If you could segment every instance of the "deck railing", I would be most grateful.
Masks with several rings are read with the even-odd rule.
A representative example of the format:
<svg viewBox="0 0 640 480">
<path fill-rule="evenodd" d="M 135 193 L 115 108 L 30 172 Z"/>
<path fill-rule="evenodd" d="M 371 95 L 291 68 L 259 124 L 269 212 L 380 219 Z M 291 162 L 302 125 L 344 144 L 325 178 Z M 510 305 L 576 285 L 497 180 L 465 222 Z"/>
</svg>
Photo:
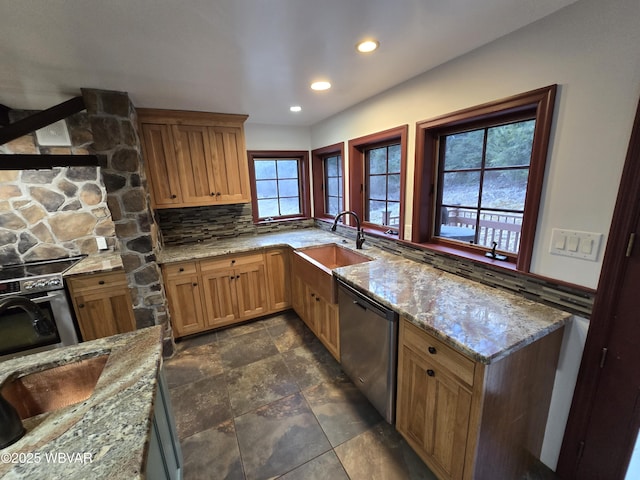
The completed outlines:
<svg viewBox="0 0 640 480">
<path fill-rule="evenodd" d="M 476 241 L 477 244 L 491 248 L 493 246 L 493 242 L 497 242 L 497 249 L 512 252 L 517 252 L 519 247 L 522 223 L 522 216 L 515 214 L 491 213 L 481 213 L 478 223 L 475 211 L 448 208 L 448 214 L 447 225 L 456 226 L 475 230 L 477 222 L 479 227 L 478 237 Z"/>
</svg>

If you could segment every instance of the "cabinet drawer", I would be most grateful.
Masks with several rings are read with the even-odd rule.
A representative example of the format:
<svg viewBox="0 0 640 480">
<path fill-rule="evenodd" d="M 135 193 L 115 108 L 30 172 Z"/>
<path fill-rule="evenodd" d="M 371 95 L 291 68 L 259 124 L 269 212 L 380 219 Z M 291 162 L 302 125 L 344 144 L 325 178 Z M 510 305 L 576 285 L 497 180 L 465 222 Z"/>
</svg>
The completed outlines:
<svg viewBox="0 0 640 480">
<path fill-rule="evenodd" d="M 231 255 L 200 261 L 201 270 L 204 271 L 235 268 L 239 266 L 264 262 L 264 257 L 263 253 L 251 254 Z"/>
<path fill-rule="evenodd" d="M 121 270 L 113 272 L 96 274 L 90 274 L 73 277 L 68 278 L 68 282 L 74 292 L 82 292 L 99 288 L 120 287 L 127 287 L 128 285 L 125 272 Z"/>
<path fill-rule="evenodd" d="M 187 263 L 180 263 L 163 265 L 163 271 L 167 276 L 190 275 L 197 273 L 197 266 L 195 262 L 189 262 Z"/>
<path fill-rule="evenodd" d="M 404 333 L 401 341 L 413 351 L 427 361 L 439 365 L 470 386 L 473 385 L 475 362 L 450 347 L 426 332 L 420 329 L 403 318 L 402 322 Z"/>
</svg>

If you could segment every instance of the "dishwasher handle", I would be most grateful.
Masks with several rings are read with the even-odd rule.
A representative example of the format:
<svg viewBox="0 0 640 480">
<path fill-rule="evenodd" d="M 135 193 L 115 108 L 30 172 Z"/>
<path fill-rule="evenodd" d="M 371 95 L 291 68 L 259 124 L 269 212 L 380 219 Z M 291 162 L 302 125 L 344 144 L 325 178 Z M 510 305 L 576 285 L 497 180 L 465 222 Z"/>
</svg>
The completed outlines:
<svg viewBox="0 0 640 480">
<path fill-rule="evenodd" d="M 369 310 L 378 315 L 385 318 L 389 321 L 397 321 L 398 315 L 396 312 L 368 297 L 364 294 L 349 285 L 338 279 L 338 289 L 351 298 L 354 305 L 356 305 L 364 310 Z"/>
</svg>

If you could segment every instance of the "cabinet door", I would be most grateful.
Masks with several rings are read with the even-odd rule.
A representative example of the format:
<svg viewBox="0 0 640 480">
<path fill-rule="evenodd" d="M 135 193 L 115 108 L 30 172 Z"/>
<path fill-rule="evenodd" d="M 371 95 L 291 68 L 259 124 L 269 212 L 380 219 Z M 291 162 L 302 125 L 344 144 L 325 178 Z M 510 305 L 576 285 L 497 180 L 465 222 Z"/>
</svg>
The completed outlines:
<svg viewBox="0 0 640 480">
<path fill-rule="evenodd" d="M 209 142 L 207 126 L 173 125 L 173 132 L 177 148 L 178 171 L 184 204 L 203 205 L 214 203 L 216 197 L 211 147 Z"/>
<path fill-rule="evenodd" d="M 265 266 L 264 262 L 261 262 L 238 266 L 234 269 L 235 277 L 235 285 L 237 296 L 237 310 L 239 319 L 243 319 L 255 317 L 266 313 L 269 308 L 267 296 Z"/>
<path fill-rule="evenodd" d="M 76 308 L 77 318 L 83 340 L 87 341 L 135 330 L 135 326 L 130 295 L 127 288 L 118 287 L 109 289 L 94 290 L 84 294 L 80 294 L 74 297 L 73 302 Z"/>
<path fill-rule="evenodd" d="M 316 295 L 317 310 L 316 311 L 317 316 L 316 321 L 317 334 L 319 338 L 336 360 L 340 362 L 339 326 L 338 305 L 330 303 Z"/>
<path fill-rule="evenodd" d="M 306 294 L 305 285 L 302 281 L 299 276 L 295 275 L 292 278 L 292 306 L 295 312 L 304 320 L 305 316 L 305 306 Z"/>
<path fill-rule="evenodd" d="M 267 267 L 267 275 L 268 295 L 271 311 L 278 311 L 283 310 L 291 306 L 290 297 L 289 266 L 289 249 L 274 249 L 266 252 L 265 256 Z"/>
<path fill-rule="evenodd" d="M 304 315 L 302 319 L 313 332 L 317 337 L 317 320 L 320 314 L 318 313 L 320 308 L 319 302 L 316 299 L 316 295 L 312 287 L 305 283 L 304 290 Z"/>
<path fill-rule="evenodd" d="M 202 272 L 202 278 L 204 286 L 204 296 L 206 308 L 206 324 L 210 327 L 216 327 L 230 324 L 235 322 L 237 317 L 236 311 L 237 311 L 236 280 L 234 271 L 230 269 L 215 269 Z"/>
<path fill-rule="evenodd" d="M 143 147 L 147 171 L 150 181 L 154 206 L 159 207 L 165 207 L 182 203 L 182 199 L 174 147 L 172 132 L 169 125 L 164 124 L 142 123 L 141 127 L 143 138 Z"/>
<path fill-rule="evenodd" d="M 172 324 L 177 337 L 200 332 L 205 330 L 205 326 L 198 275 L 182 275 L 168 277 L 165 282 L 171 317 Z"/>
<path fill-rule="evenodd" d="M 209 129 L 214 161 L 214 169 L 216 201 L 223 203 L 244 203 L 250 201 L 248 166 L 244 144 L 243 128 L 237 127 L 212 127 Z"/>
<path fill-rule="evenodd" d="M 399 365 L 397 422 L 397 428 L 431 469 L 442 479 L 462 479 L 464 469 L 465 451 L 469 422 L 471 399 L 471 393 L 439 366 L 427 362 L 424 358 L 405 346 L 401 346 Z"/>
</svg>

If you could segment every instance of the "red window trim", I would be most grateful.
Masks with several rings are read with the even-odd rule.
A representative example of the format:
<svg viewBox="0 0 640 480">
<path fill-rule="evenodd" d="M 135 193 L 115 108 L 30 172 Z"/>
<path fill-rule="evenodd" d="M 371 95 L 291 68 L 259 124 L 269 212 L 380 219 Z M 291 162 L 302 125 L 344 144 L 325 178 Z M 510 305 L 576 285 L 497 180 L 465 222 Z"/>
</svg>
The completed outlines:
<svg viewBox="0 0 640 480">
<path fill-rule="evenodd" d="M 423 121 L 416 124 L 416 160 L 414 182 L 414 196 L 412 226 L 412 242 L 420 244 L 440 244 L 461 252 L 486 251 L 485 248 L 473 246 L 467 247 L 432 236 L 433 215 L 435 204 L 435 180 L 437 173 L 438 137 L 445 131 L 456 128 L 472 127 L 495 118 L 500 118 L 528 111 L 534 112 L 536 123 L 532 148 L 532 155 L 525 204 L 520 247 L 517 259 L 513 256 L 508 260 L 516 264 L 516 270 L 528 272 L 530 267 L 541 196 L 557 87 L 555 84 L 542 88 Z"/>
<path fill-rule="evenodd" d="M 309 194 L 310 189 L 309 174 L 309 155 L 308 151 L 265 151 L 253 150 L 247 152 L 250 181 L 252 206 L 253 223 L 266 223 L 266 219 L 258 216 L 256 183 L 254 163 L 254 159 L 259 158 L 271 158 L 275 159 L 290 158 L 295 158 L 299 160 L 299 172 L 300 196 L 302 215 L 294 215 L 273 217 L 274 221 L 311 218 Z"/>
<path fill-rule="evenodd" d="M 354 139 L 348 141 L 350 179 L 349 181 L 350 209 L 357 213 L 362 221 L 364 218 L 364 165 L 365 149 L 394 141 L 399 141 L 401 150 L 400 187 L 400 214 L 398 235 L 390 235 L 383 233 L 390 228 L 367 222 L 361 221 L 365 231 L 371 231 L 386 237 L 404 239 L 406 179 L 408 124 L 393 128 Z M 349 218 L 350 225 L 355 225 L 354 219 Z"/>
<path fill-rule="evenodd" d="M 343 175 L 342 179 L 343 187 L 343 202 L 341 206 L 342 211 L 345 207 L 344 201 L 345 195 L 345 172 L 344 149 L 344 142 L 340 142 L 335 144 L 312 150 L 312 180 L 314 207 L 314 217 L 320 219 L 328 219 L 333 220 L 333 217 L 325 212 L 324 181 L 324 167 L 323 162 L 325 158 L 329 156 L 340 155 Z"/>
</svg>

